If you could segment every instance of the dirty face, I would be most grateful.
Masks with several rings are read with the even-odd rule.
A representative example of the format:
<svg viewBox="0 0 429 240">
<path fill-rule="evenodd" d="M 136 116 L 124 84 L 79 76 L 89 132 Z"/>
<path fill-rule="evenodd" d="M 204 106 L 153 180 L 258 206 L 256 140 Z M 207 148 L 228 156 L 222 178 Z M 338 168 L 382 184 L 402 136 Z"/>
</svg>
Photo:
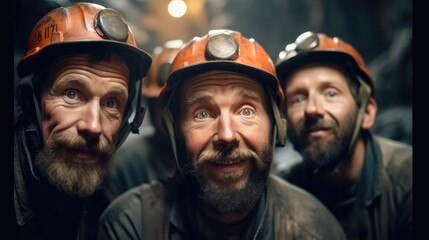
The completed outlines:
<svg viewBox="0 0 429 240">
<path fill-rule="evenodd" d="M 48 84 L 43 88 L 41 101 L 43 112 L 43 136 L 45 143 L 43 150 L 37 157 L 36 163 L 42 174 L 46 176 L 49 182 L 60 190 L 68 194 L 79 197 L 85 197 L 90 195 L 97 189 L 108 169 L 111 162 L 115 147 L 115 143 L 123 118 L 128 98 L 129 68 L 114 54 L 98 62 L 91 61 L 86 55 L 77 55 L 60 58 L 54 65 L 47 78 Z"/>
<path fill-rule="evenodd" d="M 226 212 L 246 211 L 257 202 L 264 188 L 271 161 L 271 122 L 266 108 L 267 98 L 263 87 L 255 80 L 246 76 L 236 73 L 220 71 L 213 71 L 197 76 L 190 80 L 183 86 L 180 94 L 181 108 L 180 128 L 184 139 L 188 164 L 185 168 L 185 173 L 195 179 L 199 187 L 201 199 L 219 211 Z"/>
<path fill-rule="evenodd" d="M 339 158 L 344 158 L 347 153 L 348 149 L 356 124 L 358 112 L 357 106 L 347 81 L 346 76 L 340 69 L 329 65 L 309 65 L 298 70 L 292 75 L 287 82 L 285 91 L 289 136 L 297 150 L 301 152 L 306 162 L 312 166 L 317 167 L 323 167 Z"/>
</svg>

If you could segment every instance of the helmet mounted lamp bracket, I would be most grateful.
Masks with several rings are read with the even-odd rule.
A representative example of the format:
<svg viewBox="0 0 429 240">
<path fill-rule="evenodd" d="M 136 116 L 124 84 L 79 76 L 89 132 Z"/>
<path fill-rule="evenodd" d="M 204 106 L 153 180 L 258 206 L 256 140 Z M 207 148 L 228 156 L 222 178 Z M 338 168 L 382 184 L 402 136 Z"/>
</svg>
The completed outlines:
<svg viewBox="0 0 429 240">
<path fill-rule="evenodd" d="M 214 60 L 233 60 L 237 58 L 239 54 L 239 46 L 236 39 L 232 36 L 224 33 L 220 33 L 210 37 L 207 42 L 205 52 L 207 59 Z"/>
<path fill-rule="evenodd" d="M 101 37 L 122 42 L 126 42 L 128 38 L 128 27 L 127 23 L 122 15 L 118 11 L 111 9 L 107 8 L 98 12 L 94 20 L 94 27 L 96 31 Z"/>
</svg>

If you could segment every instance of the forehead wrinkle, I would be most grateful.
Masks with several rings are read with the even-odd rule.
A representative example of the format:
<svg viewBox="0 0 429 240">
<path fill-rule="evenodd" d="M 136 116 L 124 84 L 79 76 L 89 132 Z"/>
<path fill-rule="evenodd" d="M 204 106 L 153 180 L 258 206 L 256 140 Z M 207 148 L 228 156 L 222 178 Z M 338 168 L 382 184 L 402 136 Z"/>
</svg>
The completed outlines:
<svg viewBox="0 0 429 240">
<path fill-rule="evenodd" d="M 203 92 L 199 92 L 191 94 L 190 96 L 185 99 L 185 103 L 189 105 L 196 102 L 201 101 L 209 101 L 212 97 L 214 95 L 207 91 L 201 91 Z"/>
<path fill-rule="evenodd" d="M 236 85 L 238 86 L 234 86 L 230 89 L 233 89 L 233 95 L 238 97 L 247 98 L 253 99 L 255 101 L 260 101 L 262 100 L 260 95 L 256 93 L 256 92 L 249 89 L 245 86 L 241 85 L 240 86 Z M 205 89 L 200 91 L 194 92 L 191 93 L 190 96 L 185 99 L 185 103 L 187 104 L 191 104 L 200 101 L 211 101 L 209 100 L 213 98 L 213 91 L 212 91 Z"/>
<path fill-rule="evenodd" d="M 84 54 L 70 55 L 59 57 L 53 64 L 54 67 L 51 69 L 61 69 L 63 72 L 70 69 L 79 69 L 93 73 L 98 73 L 96 74 L 103 77 L 122 78 L 124 76 L 129 77 L 130 75 L 129 67 L 126 64 L 120 57 L 113 53 L 109 58 L 105 58 L 97 60 L 91 59 Z M 97 64 L 97 69 L 93 68 Z"/>
<path fill-rule="evenodd" d="M 122 88 L 120 88 L 114 87 L 114 88 L 110 90 L 110 93 L 115 96 L 123 96 L 125 98 L 129 97 L 128 96 L 128 92 L 126 91 Z"/>
<path fill-rule="evenodd" d="M 216 92 L 220 92 L 222 95 L 226 88 L 232 91 L 232 95 L 239 97 L 243 100 L 246 99 L 250 101 L 265 102 L 265 91 L 262 85 L 257 80 L 245 75 L 238 73 L 226 71 L 210 71 L 190 78 L 180 87 L 179 94 L 183 100 L 181 102 L 186 105 L 190 105 L 196 102 L 211 102 L 213 99 Z"/>
<path fill-rule="evenodd" d="M 238 89 L 238 93 L 242 96 L 246 97 L 244 98 L 249 98 L 259 101 L 261 100 L 261 96 L 257 94 L 257 93 L 253 91 L 249 91 L 248 89 Z"/>
</svg>

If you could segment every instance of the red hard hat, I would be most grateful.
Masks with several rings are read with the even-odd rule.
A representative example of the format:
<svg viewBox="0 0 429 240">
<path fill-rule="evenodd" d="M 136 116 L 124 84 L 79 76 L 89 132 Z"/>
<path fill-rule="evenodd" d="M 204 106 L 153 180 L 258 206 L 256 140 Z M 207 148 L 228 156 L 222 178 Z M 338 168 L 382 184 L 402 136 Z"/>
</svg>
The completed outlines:
<svg viewBox="0 0 429 240">
<path fill-rule="evenodd" d="M 332 38 L 323 33 L 305 32 L 298 37 L 295 42 L 287 45 L 284 51 L 281 51 L 276 62 L 276 70 L 279 78 L 283 83 L 292 72 L 304 64 L 315 62 L 325 62 L 337 64 L 349 68 L 369 85 L 371 89 L 371 95 L 375 95 L 374 83 L 369 71 L 360 55 L 351 45 L 336 37 Z"/>
</svg>

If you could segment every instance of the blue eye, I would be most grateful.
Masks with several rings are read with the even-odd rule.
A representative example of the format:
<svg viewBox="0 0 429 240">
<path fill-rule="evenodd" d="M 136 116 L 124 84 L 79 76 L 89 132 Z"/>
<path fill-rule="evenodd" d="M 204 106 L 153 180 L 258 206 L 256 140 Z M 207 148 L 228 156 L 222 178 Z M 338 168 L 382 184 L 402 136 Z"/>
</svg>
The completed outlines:
<svg viewBox="0 0 429 240">
<path fill-rule="evenodd" d="M 337 95 L 337 93 L 333 91 L 328 91 L 328 93 L 327 93 L 329 97 L 333 97 Z"/>
<path fill-rule="evenodd" d="M 290 99 L 293 101 L 290 101 L 290 104 L 301 103 L 305 101 L 305 97 L 302 95 L 297 95 L 294 97 Z"/>
<path fill-rule="evenodd" d="M 246 108 L 242 110 L 242 114 L 246 116 L 249 116 L 253 114 L 255 112 L 249 108 Z"/>
<path fill-rule="evenodd" d="M 295 102 L 300 103 L 304 101 L 304 97 L 303 96 L 299 96 L 295 98 Z"/>
<path fill-rule="evenodd" d="M 69 99 L 75 99 L 77 98 L 77 94 L 75 90 L 71 89 L 72 90 L 67 90 L 66 95 Z"/>
<path fill-rule="evenodd" d="M 117 101 L 113 100 L 109 100 L 107 101 L 106 102 L 106 107 L 111 108 L 117 108 L 118 106 L 118 105 Z"/>
<path fill-rule="evenodd" d="M 197 112 L 196 117 L 199 119 L 204 119 L 209 117 L 209 114 L 207 112 L 203 111 L 202 111 L 198 113 Z"/>
</svg>

